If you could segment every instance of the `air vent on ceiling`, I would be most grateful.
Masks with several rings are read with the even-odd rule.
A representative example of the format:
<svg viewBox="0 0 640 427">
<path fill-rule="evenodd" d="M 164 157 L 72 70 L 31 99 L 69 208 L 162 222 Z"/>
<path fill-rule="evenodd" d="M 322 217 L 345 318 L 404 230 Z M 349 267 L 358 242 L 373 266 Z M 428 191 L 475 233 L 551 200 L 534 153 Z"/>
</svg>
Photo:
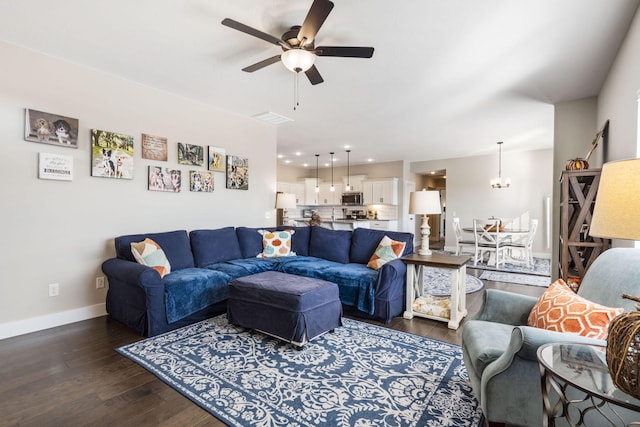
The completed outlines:
<svg viewBox="0 0 640 427">
<path fill-rule="evenodd" d="M 256 119 L 270 124 L 277 125 L 293 121 L 293 119 L 271 112 L 264 112 L 251 116 Z"/>
</svg>

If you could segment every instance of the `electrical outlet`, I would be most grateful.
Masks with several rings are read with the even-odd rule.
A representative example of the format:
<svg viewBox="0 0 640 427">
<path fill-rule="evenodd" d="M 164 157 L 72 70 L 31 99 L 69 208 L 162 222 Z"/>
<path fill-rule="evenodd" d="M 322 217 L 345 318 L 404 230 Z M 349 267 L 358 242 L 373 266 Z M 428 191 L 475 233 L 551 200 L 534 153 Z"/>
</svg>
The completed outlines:
<svg viewBox="0 0 640 427">
<path fill-rule="evenodd" d="M 49 295 L 50 297 L 54 297 L 59 295 L 59 284 L 57 283 L 52 283 L 48 285 Z"/>
<path fill-rule="evenodd" d="M 102 276 L 96 278 L 96 289 L 100 289 L 105 287 L 105 278 Z"/>
</svg>

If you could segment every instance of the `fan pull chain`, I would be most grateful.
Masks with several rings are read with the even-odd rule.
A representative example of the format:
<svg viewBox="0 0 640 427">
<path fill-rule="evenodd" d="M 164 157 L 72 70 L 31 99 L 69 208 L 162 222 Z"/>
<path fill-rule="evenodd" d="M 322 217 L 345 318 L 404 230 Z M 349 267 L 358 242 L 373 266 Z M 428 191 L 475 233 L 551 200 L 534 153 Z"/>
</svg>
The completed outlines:
<svg viewBox="0 0 640 427">
<path fill-rule="evenodd" d="M 299 106 L 299 72 L 295 72 L 294 83 L 294 106 L 293 110 L 296 111 L 298 106 Z"/>
</svg>

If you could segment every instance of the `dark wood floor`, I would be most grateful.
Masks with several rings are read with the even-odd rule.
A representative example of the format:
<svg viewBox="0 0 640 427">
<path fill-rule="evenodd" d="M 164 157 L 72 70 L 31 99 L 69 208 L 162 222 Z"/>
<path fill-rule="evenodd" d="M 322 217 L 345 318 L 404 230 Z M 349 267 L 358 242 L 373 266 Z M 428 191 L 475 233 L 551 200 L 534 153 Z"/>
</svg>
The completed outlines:
<svg viewBox="0 0 640 427">
<path fill-rule="evenodd" d="M 115 348 L 142 338 L 119 323 L 106 316 L 0 341 L 0 426 L 221 426 L 225 425 L 141 367 L 115 352 Z M 460 330 L 454 331 L 447 328 L 446 323 L 420 318 L 410 320 L 395 318 L 388 327 L 460 345 Z M 486 288 L 496 288 L 536 296 L 545 290 L 539 287 L 484 281 Z M 480 307 L 483 291 L 467 295 L 468 314 L 474 314 Z M 478 276 L 480 271 L 468 268 L 467 273 Z"/>
</svg>

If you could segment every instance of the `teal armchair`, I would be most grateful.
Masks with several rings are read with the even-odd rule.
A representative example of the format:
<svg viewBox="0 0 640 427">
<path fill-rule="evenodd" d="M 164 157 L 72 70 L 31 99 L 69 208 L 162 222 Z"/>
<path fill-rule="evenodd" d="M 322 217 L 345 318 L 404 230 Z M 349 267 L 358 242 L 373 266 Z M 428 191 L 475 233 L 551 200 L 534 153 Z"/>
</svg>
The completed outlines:
<svg viewBox="0 0 640 427">
<path fill-rule="evenodd" d="M 540 375 L 536 352 L 539 346 L 546 343 L 570 341 L 606 345 L 606 342 L 582 337 L 573 334 L 557 332 L 526 326 L 529 313 L 539 298 L 497 290 L 489 289 L 485 292 L 483 305 L 478 313 L 463 324 L 462 335 L 462 346 L 464 362 L 468 372 L 473 391 L 480 404 L 487 421 L 511 425 L 538 427 L 542 425 L 543 410 Z M 635 311 L 635 301 L 622 298 L 622 293 L 640 296 L 640 249 L 617 248 L 606 251 L 596 259 L 587 272 L 581 283 L 578 294 L 591 301 L 610 307 L 622 307 L 627 311 Z"/>
</svg>

